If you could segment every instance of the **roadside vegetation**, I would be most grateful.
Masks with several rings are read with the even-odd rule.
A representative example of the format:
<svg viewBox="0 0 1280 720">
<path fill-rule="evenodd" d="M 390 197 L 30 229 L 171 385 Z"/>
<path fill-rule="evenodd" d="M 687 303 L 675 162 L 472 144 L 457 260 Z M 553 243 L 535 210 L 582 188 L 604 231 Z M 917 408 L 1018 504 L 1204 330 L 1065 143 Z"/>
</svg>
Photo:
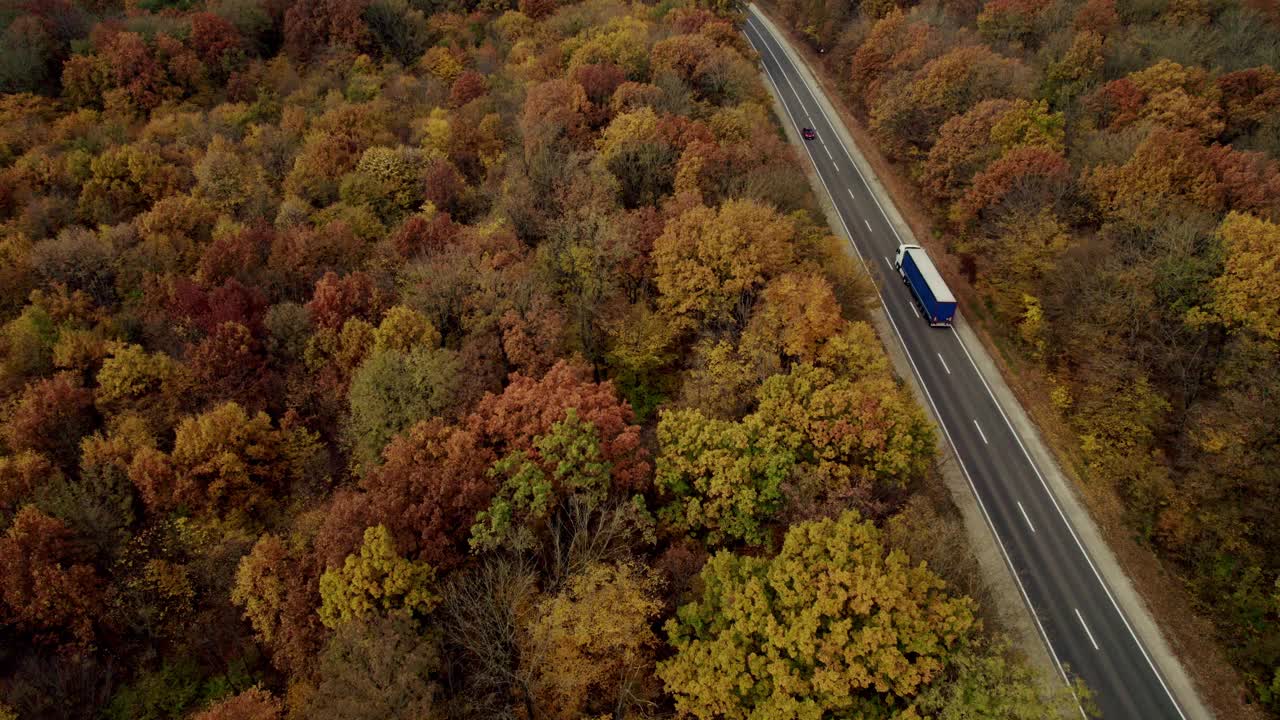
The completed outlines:
<svg viewBox="0 0 1280 720">
<path fill-rule="evenodd" d="M 1280 10 L 1273 1 L 1001 0 L 892 4 L 778 1 L 779 12 L 816 48 L 823 48 L 851 106 L 889 157 L 902 165 L 934 212 L 935 223 L 1009 345 L 1039 367 L 1048 381 L 1045 391 L 1077 436 L 1085 479 L 1121 497 L 1131 533 L 1176 566 L 1205 613 L 1215 619 L 1225 649 L 1245 678 L 1253 700 L 1280 714 L 1280 527 L 1272 516 L 1280 498 L 1280 170 Z"/>
<path fill-rule="evenodd" d="M 983 617 L 982 592 L 953 513 L 930 482 L 937 440 L 863 318 L 870 287 L 817 217 L 804 175 L 774 122 L 754 59 L 727 8 L 615 2 L 362 0 L 36 1 L 0 5 L 0 666 L 0 718 L 123 719 L 749 717 L 1041 718 L 1076 701 L 1054 678 L 1038 678 Z"/>
</svg>

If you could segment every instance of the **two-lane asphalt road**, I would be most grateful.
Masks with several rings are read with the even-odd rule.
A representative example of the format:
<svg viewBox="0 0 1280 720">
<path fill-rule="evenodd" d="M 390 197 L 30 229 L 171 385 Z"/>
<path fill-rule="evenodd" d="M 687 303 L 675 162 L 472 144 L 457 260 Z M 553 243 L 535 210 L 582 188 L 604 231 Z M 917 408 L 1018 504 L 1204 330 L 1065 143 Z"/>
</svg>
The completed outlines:
<svg viewBox="0 0 1280 720">
<path fill-rule="evenodd" d="M 777 38 L 751 7 L 743 31 L 760 56 L 763 67 L 798 134 L 801 127 L 815 128 L 817 137 L 804 146 L 864 264 L 877 279 L 887 316 L 905 349 L 913 370 L 973 491 L 1063 678 L 1078 674 L 1094 692 L 1097 705 L 1108 720 L 1164 719 L 1187 720 L 1129 623 L 978 368 L 959 334 L 950 329 L 932 328 L 917 313 L 910 292 L 891 265 L 900 238 L 831 124 L 839 120 L 828 117 Z"/>
</svg>

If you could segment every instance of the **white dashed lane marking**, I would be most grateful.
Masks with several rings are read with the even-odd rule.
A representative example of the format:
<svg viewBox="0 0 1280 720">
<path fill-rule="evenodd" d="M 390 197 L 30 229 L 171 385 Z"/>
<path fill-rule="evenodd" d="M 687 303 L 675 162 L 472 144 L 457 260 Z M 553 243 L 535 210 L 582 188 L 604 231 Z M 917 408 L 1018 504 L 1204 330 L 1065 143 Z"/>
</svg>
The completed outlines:
<svg viewBox="0 0 1280 720">
<path fill-rule="evenodd" d="M 1087 625 L 1078 609 L 1073 608 L 1079 620 L 1082 627 L 1083 627 L 1088 638 L 1095 650 L 1099 650 L 1100 649 Z"/>
<path fill-rule="evenodd" d="M 1020 501 L 1017 501 L 1017 504 L 1028 526 L 1034 534 L 1036 532 L 1035 528 Z"/>
<path fill-rule="evenodd" d="M 974 418 L 973 422 L 979 433 L 984 443 L 985 444 L 989 444 L 986 437 L 981 428 L 977 420 Z"/>
</svg>

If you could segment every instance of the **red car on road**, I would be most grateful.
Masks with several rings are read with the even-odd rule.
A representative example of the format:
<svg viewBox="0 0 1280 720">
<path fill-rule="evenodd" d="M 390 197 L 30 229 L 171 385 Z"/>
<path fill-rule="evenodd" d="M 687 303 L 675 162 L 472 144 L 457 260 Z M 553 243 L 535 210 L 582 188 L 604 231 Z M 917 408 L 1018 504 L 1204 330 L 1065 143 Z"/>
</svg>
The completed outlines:
<svg viewBox="0 0 1280 720">
<path fill-rule="evenodd" d="M 812 140 L 816 138 L 816 132 L 812 128 L 804 127 L 801 131 L 803 137 L 807 140 Z"/>
</svg>

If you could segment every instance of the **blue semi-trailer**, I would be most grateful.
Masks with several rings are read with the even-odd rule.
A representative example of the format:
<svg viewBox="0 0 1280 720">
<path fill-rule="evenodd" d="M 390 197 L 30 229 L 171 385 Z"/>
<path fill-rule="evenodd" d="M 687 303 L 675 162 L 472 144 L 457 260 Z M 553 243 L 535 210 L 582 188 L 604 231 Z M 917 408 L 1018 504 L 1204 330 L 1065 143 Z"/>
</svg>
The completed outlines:
<svg viewBox="0 0 1280 720">
<path fill-rule="evenodd" d="M 916 298 L 925 317 L 932 327 L 951 327 L 957 305 L 956 300 L 939 273 L 923 249 L 919 246 L 902 244 L 898 248 L 895 261 L 896 267 Z"/>
</svg>

